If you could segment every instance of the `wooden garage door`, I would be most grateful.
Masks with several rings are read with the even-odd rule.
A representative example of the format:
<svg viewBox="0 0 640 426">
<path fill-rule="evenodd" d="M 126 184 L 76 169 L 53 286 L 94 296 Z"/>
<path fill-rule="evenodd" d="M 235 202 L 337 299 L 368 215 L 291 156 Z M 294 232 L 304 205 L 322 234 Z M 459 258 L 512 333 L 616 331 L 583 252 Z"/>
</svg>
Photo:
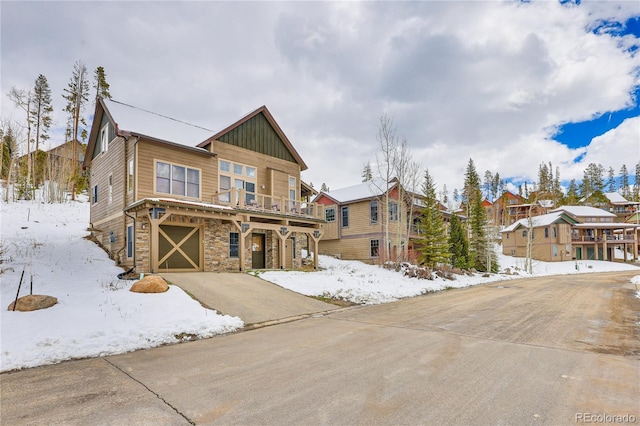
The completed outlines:
<svg viewBox="0 0 640 426">
<path fill-rule="evenodd" d="M 158 242 L 159 256 L 158 266 L 160 270 L 198 271 L 202 270 L 201 251 L 201 226 L 160 225 Z"/>
</svg>

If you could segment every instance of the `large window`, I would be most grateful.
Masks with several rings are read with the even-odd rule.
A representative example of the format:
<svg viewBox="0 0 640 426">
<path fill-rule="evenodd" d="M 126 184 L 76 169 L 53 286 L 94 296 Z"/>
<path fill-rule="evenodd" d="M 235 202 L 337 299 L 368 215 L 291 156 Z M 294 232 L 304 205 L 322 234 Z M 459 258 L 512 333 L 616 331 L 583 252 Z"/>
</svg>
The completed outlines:
<svg viewBox="0 0 640 426">
<path fill-rule="evenodd" d="M 289 179 L 289 197 L 291 201 L 290 202 L 290 209 L 294 209 L 295 207 L 295 202 L 297 198 L 296 195 L 297 194 L 296 187 L 296 178 L 290 176 Z"/>
<path fill-rule="evenodd" d="M 341 208 L 341 220 L 342 218 L 341 226 L 344 228 L 349 227 L 349 207 L 347 206 L 345 206 Z"/>
<path fill-rule="evenodd" d="M 192 198 L 200 198 L 200 170 L 190 168 L 183 166 L 158 161 L 156 164 L 156 192 L 161 193 L 191 197 Z"/>
<path fill-rule="evenodd" d="M 379 240 L 377 239 L 372 239 L 374 240 L 370 240 L 370 257 L 379 257 Z"/>
<path fill-rule="evenodd" d="M 336 211 L 335 213 L 335 208 L 326 208 L 325 211 L 325 220 L 328 222 L 335 222 L 335 218 Z"/>
<path fill-rule="evenodd" d="M 239 233 L 235 232 L 231 232 L 229 235 L 229 256 L 232 257 L 239 257 Z"/>
<path fill-rule="evenodd" d="M 378 201 L 374 200 L 370 202 L 370 222 L 374 224 L 379 222 L 378 221 Z"/>
<path fill-rule="evenodd" d="M 389 220 L 394 221 L 398 221 L 398 203 L 394 202 L 389 202 L 388 209 L 389 207 Z"/>
<path fill-rule="evenodd" d="M 222 202 L 231 203 L 231 196 L 229 190 L 235 189 L 239 195 L 241 189 L 245 191 L 245 204 L 256 203 L 257 173 L 257 168 L 221 159 L 219 162 L 219 190 L 220 194 L 219 199 Z"/>
</svg>

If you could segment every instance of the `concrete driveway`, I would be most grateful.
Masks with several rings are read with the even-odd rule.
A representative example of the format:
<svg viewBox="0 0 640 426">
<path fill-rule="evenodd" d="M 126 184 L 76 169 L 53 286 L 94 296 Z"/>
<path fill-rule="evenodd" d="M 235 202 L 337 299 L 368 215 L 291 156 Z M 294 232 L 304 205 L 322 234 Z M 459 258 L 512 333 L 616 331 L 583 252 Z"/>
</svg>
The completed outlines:
<svg viewBox="0 0 640 426">
<path fill-rule="evenodd" d="M 166 281 L 182 288 L 206 306 L 216 310 L 220 313 L 239 317 L 245 322 L 245 326 L 295 319 L 315 313 L 323 313 L 340 307 L 326 303 L 283 288 L 251 275 L 240 273 L 199 272 L 186 272 L 184 273 L 164 273 L 160 274 Z"/>
</svg>

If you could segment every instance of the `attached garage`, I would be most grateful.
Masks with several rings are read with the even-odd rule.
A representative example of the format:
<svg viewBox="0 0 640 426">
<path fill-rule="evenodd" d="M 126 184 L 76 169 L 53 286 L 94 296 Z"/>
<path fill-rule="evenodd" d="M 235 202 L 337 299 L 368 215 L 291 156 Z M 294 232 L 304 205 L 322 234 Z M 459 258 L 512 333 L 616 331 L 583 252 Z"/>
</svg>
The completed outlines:
<svg viewBox="0 0 640 426">
<path fill-rule="evenodd" d="M 202 237 L 202 226 L 198 225 L 176 224 L 163 224 L 159 226 L 158 241 L 158 261 L 159 269 L 165 271 L 203 271 Z"/>
</svg>

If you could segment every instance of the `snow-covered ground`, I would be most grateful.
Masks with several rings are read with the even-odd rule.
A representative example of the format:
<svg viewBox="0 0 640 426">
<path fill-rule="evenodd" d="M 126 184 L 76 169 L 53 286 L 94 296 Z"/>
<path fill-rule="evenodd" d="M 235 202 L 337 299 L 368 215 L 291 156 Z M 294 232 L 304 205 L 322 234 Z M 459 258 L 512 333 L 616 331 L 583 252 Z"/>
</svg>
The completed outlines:
<svg viewBox="0 0 640 426">
<path fill-rule="evenodd" d="M 133 281 L 118 280 L 117 275 L 122 272 L 97 245 L 86 239 L 90 205 L 85 201 L 59 204 L 46 204 L 35 202 L 18 202 L 0 205 L 1 230 L 0 321 L 0 371 L 4 371 L 54 363 L 69 359 L 114 354 L 178 342 L 182 333 L 202 338 L 233 331 L 244 326 L 242 320 L 236 317 L 223 316 L 204 308 L 178 287 L 172 285 L 167 292 L 160 294 L 142 294 L 128 291 Z M 58 303 L 50 308 L 31 312 L 7 311 L 8 306 L 15 300 L 23 269 L 24 277 L 19 296 L 28 295 L 33 281 L 33 293 L 57 297 Z"/>
<path fill-rule="evenodd" d="M 60 362 L 69 359 L 113 354 L 178 342 L 183 335 L 192 335 L 201 338 L 233 331 L 244 325 L 238 317 L 223 316 L 204 308 L 176 286 L 171 286 L 168 292 L 161 294 L 141 294 L 128 291 L 133 281 L 118 280 L 117 274 L 121 272 L 99 247 L 84 238 L 88 233 L 89 204 L 84 200 L 59 204 L 47 204 L 37 201 L 0 204 L 1 235 L 0 314 L 0 372 Z M 456 288 L 529 276 L 523 273 L 524 260 L 505 256 L 499 258 L 502 272 L 507 268 L 519 275 L 507 274 L 459 276 L 453 281 L 441 279 L 425 280 L 405 277 L 396 272 L 358 262 L 338 260 L 320 255 L 321 270 L 316 272 L 271 271 L 258 274 L 263 278 L 302 294 L 340 298 L 357 303 L 369 304 L 382 303 L 452 287 Z M 631 265 L 610 262 L 580 261 L 563 263 L 534 262 L 534 275 L 567 274 L 640 269 Z M 48 309 L 29 312 L 8 312 L 7 307 L 15 299 L 23 269 L 24 277 L 19 296 L 28 295 L 33 282 L 33 293 L 55 296 L 59 303 Z M 632 279 L 640 285 L 640 274 Z"/>
</svg>

